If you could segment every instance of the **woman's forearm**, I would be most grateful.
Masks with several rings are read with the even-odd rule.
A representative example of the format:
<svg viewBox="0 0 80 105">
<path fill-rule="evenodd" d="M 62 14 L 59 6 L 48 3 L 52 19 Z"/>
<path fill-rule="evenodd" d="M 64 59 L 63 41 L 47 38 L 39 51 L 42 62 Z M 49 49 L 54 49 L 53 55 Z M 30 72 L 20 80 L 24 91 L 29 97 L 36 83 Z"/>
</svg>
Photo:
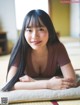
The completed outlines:
<svg viewBox="0 0 80 105">
<path fill-rule="evenodd" d="M 65 78 L 51 77 L 53 78 L 46 80 L 39 80 L 28 82 L 22 82 L 20 81 L 15 83 L 13 87 L 13 90 L 24 90 L 22 89 L 26 90 L 39 89 L 56 89 L 54 90 L 59 89 L 64 89 L 73 87 L 77 86 L 76 85 L 75 81 L 72 80 L 67 78 Z"/>
<path fill-rule="evenodd" d="M 19 90 L 26 89 L 24 90 L 37 89 L 47 89 L 47 86 L 48 80 L 38 80 L 40 81 L 30 82 L 16 82 L 14 85 L 13 89 L 15 90 Z"/>
</svg>

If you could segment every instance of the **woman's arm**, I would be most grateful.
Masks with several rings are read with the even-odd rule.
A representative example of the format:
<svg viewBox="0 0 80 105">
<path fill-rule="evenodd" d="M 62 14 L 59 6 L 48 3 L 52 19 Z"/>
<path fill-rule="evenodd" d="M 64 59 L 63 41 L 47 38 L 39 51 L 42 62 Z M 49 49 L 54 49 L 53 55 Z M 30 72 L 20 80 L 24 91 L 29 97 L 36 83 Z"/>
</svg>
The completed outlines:
<svg viewBox="0 0 80 105">
<path fill-rule="evenodd" d="M 68 64 L 62 67 L 61 68 L 61 69 L 63 73 L 64 78 L 54 77 L 50 79 L 46 80 L 36 80 L 26 75 L 22 77 L 19 78 L 20 81 L 16 82 L 13 87 L 14 90 L 24 89 L 28 90 L 26 89 L 64 89 L 69 88 L 75 86 L 76 82 L 75 83 L 76 79 L 75 73 L 73 69 L 70 68 L 72 68 L 71 64 Z M 8 78 L 7 81 L 11 80 L 11 79 L 15 74 L 17 70 L 17 67 L 13 66 L 12 66 L 8 74 Z"/>
<path fill-rule="evenodd" d="M 11 80 L 16 73 L 17 71 L 17 67 L 13 66 L 11 66 L 10 70 L 9 70 L 7 78 L 7 82 Z"/>
<path fill-rule="evenodd" d="M 38 81 L 26 75 L 24 76 L 19 78 L 20 81 L 16 82 L 13 87 L 12 89 L 16 89 L 14 90 L 21 89 L 42 89 L 47 88 L 46 84 L 47 86 L 47 81 L 46 80 Z M 9 71 L 7 79 L 7 82 L 11 80 L 16 73 L 17 71 L 17 67 L 13 66 L 12 66 Z"/>
<path fill-rule="evenodd" d="M 56 89 L 54 90 L 59 89 L 64 89 L 69 88 L 75 86 L 75 84 L 73 80 L 66 78 L 53 77 L 53 78 L 46 80 L 35 80 L 30 77 L 26 75 L 22 77 L 21 77 L 19 82 L 16 82 L 14 86 L 13 87 L 14 90 L 19 90 L 23 89 L 27 90 L 34 89 Z"/>
<path fill-rule="evenodd" d="M 45 80 L 37 80 L 34 82 L 20 82 L 20 81 L 15 83 L 14 87 L 13 85 L 13 90 L 21 90 L 25 89 L 25 90 L 38 89 L 47 89 L 47 82 L 49 81 Z"/>
<path fill-rule="evenodd" d="M 68 78 L 74 80 L 72 81 L 76 82 L 76 75 L 74 70 L 71 64 L 72 63 L 69 63 L 61 67 L 61 70 L 64 78 Z"/>
<path fill-rule="evenodd" d="M 48 80 L 39 80 L 32 82 L 20 82 L 20 81 L 15 83 L 14 87 L 13 85 L 13 90 L 21 90 L 26 89 L 24 90 L 38 89 L 55 89 L 53 90 L 61 89 L 65 89 L 70 88 L 75 86 L 74 82 L 73 81 L 69 79 L 61 78 L 54 77 Z"/>
</svg>

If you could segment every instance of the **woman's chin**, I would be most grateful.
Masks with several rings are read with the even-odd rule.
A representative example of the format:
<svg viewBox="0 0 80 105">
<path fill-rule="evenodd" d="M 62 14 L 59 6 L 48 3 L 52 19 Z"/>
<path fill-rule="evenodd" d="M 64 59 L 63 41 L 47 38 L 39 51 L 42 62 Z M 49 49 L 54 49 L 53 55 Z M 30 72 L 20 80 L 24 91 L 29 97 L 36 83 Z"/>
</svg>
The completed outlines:
<svg viewBox="0 0 80 105">
<path fill-rule="evenodd" d="M 30 48 L 34 49 L 32 50 L 37 50 L 41 48 L 38 46 L 34 46 Z"/>
</svg>

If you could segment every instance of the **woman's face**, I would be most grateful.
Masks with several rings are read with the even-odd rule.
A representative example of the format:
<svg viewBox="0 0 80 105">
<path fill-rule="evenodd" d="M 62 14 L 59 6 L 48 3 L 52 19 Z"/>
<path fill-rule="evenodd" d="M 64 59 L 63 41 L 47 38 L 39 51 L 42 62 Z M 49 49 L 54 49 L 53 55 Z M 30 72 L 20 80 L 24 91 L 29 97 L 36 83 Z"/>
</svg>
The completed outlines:
<svg viewBox="0 0 80 105">
<path fill-rule="evenodd" d="M 30 26 L 26 28 L 25 33 L 25 37 L 27 42 L 31 47 L 31 48 L 36 50 L 40 48 L 45 47 L 48 41 L 49 35 L 47 28 L 44 26 L 39 26 L 41 27 L 37 26 L 39 27 Z"/>
</svg>

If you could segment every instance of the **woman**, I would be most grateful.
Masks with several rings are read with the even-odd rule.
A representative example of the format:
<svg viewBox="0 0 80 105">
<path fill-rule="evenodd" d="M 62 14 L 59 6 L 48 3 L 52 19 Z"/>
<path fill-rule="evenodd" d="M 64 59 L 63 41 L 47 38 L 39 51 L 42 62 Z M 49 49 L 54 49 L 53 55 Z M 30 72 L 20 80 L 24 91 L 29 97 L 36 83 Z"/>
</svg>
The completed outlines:
<svg viewBox="0 0 80 105">
<path fill-rule="evenodd" d="M 6 86 L 1 90 L 6 91 L 8 91 L 14 89 L 14 90 L 21 89 L 65 89 L 73 87 L 76 85 L 76 78 L 75 73 L 72 66 L 69 58 L 65 48 L 61 42 L 59 40 L 56 34 L 54 27 L 50 18 L 48 14 L 42 10 L 31 10 L 25 17 L 23 25 L 21 32 L 21 34 L 17 43 L 12 51 L 8 68 L 7 77 L 7 82 Z M 61 68 L 62 76 L 59 76 L 56 72 L 58 68 L 59 73 Z"/>
</svg>

